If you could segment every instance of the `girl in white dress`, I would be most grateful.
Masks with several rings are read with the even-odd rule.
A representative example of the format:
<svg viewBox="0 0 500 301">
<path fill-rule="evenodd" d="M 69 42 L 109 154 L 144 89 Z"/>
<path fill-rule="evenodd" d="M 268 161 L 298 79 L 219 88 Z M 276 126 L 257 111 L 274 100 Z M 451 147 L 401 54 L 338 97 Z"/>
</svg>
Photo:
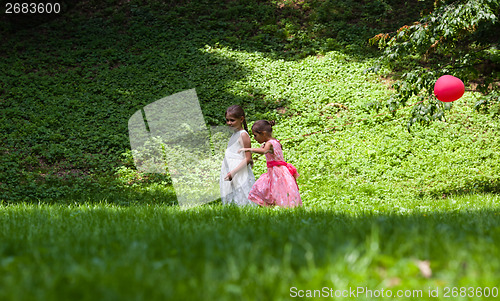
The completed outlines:
<svg viewBox="0 0 500 301">
<path fill-rule="evenodd" d="M 221 199 L 223 204 L 233 204 L 241 206 L 248 205 L 254 205 L 256 204 L 248 200 L 249 193 L 252 187 L 255 182 L 255 178 L 251 168 L 253 164 L 251 153 L 247 152 L 238 152 L 242 148 L 250 148 L 251 142 L 245 117 L 245 113 L 241 107 L 237 105 L 233 105 L 226 110 L 226 123 L 234 132 L 229 140 L 222 165 L 220 179 L 220 187 Z"/>
</svg>

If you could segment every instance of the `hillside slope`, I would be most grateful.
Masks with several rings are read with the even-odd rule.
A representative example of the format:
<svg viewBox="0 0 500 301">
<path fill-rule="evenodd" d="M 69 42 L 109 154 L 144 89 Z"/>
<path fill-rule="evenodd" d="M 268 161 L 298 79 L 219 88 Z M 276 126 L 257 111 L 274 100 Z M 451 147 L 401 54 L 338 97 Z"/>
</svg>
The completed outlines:
<svg viewBox="0 0 500 301">
<path fill-rule="evenodd" d="M 144 175 L 136 173 L 131 158 L 127 127 L 128 118 L 142 107 L 162 97 L 192 88 L 196 89 L 206 121 L 211 125 L 223 125 L 225 108 L 232 104 L 243 104 L 250 122 L 264 118 L 277 120 L 276 136 L 283 141 L 287 157 L 300 169 L 303 176 L 299 181 L 306 202 L 337 200 L 342 196 L 359 194 L 382 198 L 389 193 L 407 192 L 412 195 L 441 194 L 474 191 L 498 191 L 498 154 L 491 149 L 499 143 L 494 132 L 499 122 L 471 110 L 472 95 L 466 95 L 451 112 L 447 123 L 437 123 L 426 129 L 417 128 L 415 134 L 408 134 L 401 126 L 408 110 L 373 118 L 366 106 L 371 102 L 387 98 L 391 92 L 378 75 L 365 74 L 377 53 L 366 45 L 367 39 L 377 33 L 397 28 L 419 14 L 431 1 L 420 2 L 406 9 L 392 1 L 335 1 L 190 1 L 175 3 L 153 1 L 146 4 L 141 1 L 81 1 L 54 19 L 35 24 L 14 22 L 4 18 L 0 68 L 0 109 L 2 113 L 0 128 L 0 199 L 8 202 L 45 200 L 54 201 L 109 198 L 113 196 L 122 201 L 168 201 L 174 199 L 168 175 Z M 335 187 L 336 194 L 320 194 L 320 186 Z M 327 129 L 326 133 L 303 137 L 299 136 Z M 256 174 L 264 170 L 262 159 L 256 167 Z"/>
</svg>

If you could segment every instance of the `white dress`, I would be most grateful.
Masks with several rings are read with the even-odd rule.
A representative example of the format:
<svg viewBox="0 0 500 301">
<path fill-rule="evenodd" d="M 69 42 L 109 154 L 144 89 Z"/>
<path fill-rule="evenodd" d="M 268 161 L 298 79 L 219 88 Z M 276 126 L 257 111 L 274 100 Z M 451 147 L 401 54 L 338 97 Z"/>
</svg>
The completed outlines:
<svg viewBox="0 0 500 301">
<path fill-rule="evenodd" d="M 245 130 L 241 130 L 232 134 L 231 138 L 229 139 L 228 146 L 225 152 L 225 156 L 222 165 L 220 177 L 220 187 L 221 199 L 223 204 L 234 204 L 239 206 L 250 205 L 254 205 L 256 204 L 248 200 L 249 193 L 252 187 L 255 182 L 255 178 L 250 165 L 248 165 L 237 172 L 236 174 L 232 175 L 232 181 L 223 180 L 228 173 L 239 165 L 245 158 L 245 152 L 239 152 L 237 151 L 244 147 L 241 135 L 249 135 Z"/>
</svg>

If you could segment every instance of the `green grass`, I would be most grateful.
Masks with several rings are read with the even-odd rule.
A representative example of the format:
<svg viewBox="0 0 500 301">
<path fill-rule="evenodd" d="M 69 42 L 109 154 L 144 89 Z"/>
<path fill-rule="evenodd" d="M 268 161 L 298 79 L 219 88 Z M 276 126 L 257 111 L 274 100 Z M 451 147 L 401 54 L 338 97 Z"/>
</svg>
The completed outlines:
<svg viewBox="0 0 500 301">
<path fill-rule="evenodd" d="M 411 209 L 407 210 L 372 203 L 368 200 L 357 204 L 339 204 L 320 207 L 304 207 L 297 210 L 225 207 L 218 205 L 207 205 L 184 211 L 176 207 L 160 205 L 120 206 L 107 204 L 51 205 L 4 205 L 0 207 L 1 240 L 0 255 L 0 299 L 5 300 L 200 300 L 289 300 L 291 286 L 302 290 L 327 288 L 340 289 L 363 287 L 373 290 L 420 290 L 427 292 L 430 287 L 499 287 L 500 251 L 496 243 L 500 238 L 499 197 L 495 195 L 477 195 L 438 200 L 425 199 L 408 202 Z M 419 261 L 430 261 L 432 276 L 428 279 L 418 267 Z"/>
</svg>

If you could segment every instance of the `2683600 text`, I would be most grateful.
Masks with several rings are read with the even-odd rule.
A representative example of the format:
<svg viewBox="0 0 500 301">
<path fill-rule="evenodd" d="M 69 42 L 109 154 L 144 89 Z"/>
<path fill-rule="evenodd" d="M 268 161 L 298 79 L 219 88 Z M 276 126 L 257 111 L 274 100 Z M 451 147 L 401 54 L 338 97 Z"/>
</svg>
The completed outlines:
<svg viewBox="0 0 500 301">
<path fill-rule="evenodd" d="M 61 12 L 61 4 L 56 2 L 57 3 L 9 3 L 11 2 L 5 4 L 5 13 L 8 14 L 53 14 L 51 13 L 57 14 Z"/>
</svg>

